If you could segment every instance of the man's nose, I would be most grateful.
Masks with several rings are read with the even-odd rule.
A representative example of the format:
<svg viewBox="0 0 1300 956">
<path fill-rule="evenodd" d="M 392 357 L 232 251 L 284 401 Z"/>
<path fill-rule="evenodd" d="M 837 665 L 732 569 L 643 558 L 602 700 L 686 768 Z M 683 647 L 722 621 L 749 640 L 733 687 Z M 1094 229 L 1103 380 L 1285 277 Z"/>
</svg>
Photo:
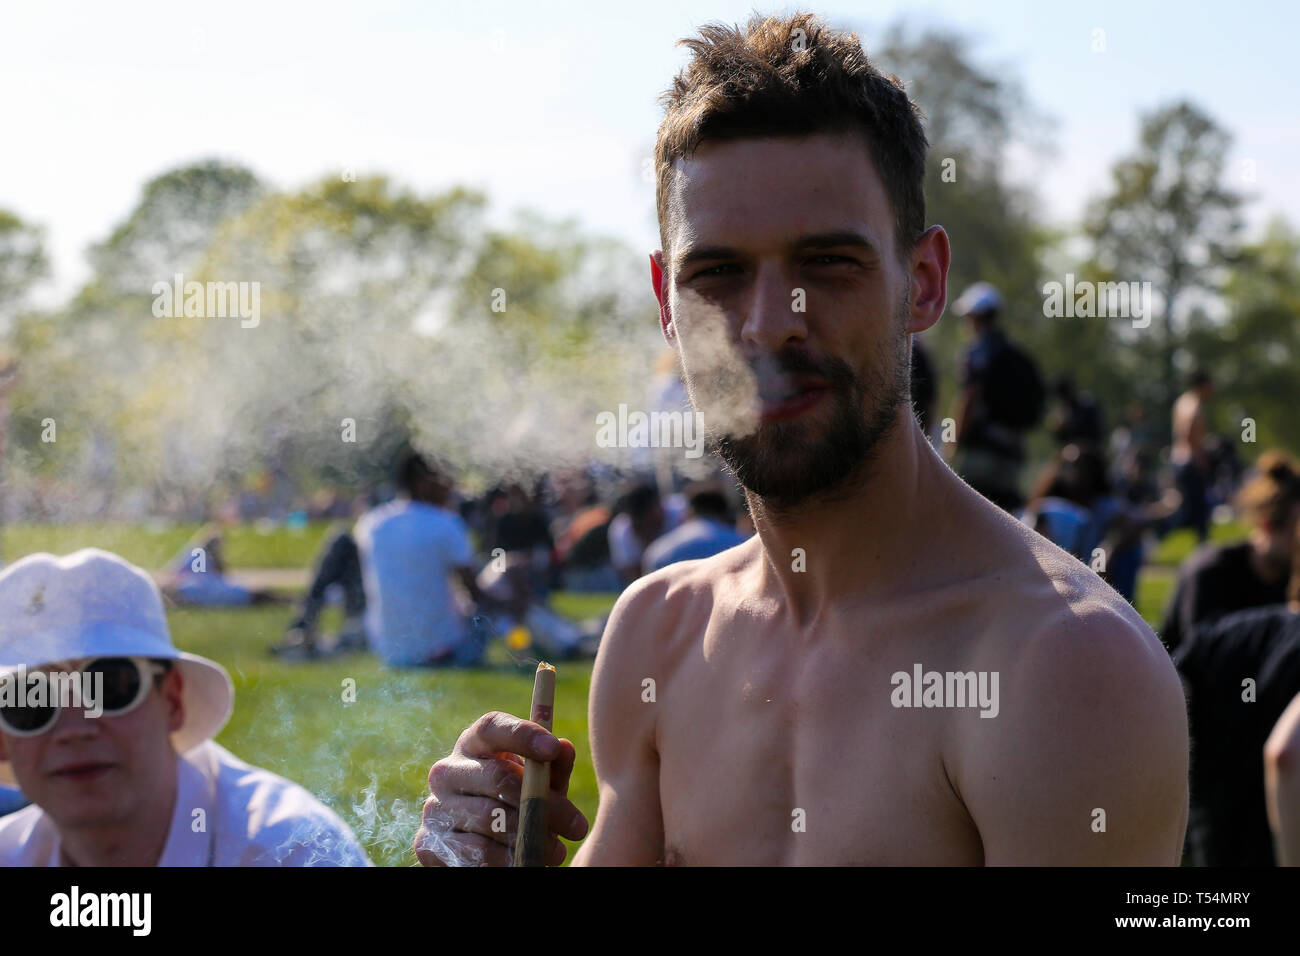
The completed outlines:
<svg viewBox="0 0 1300 956">
<path fill-rule="evenodd" d="M 741 342 L 762 352 L 777 353 L 790 344 L 806 340 L 808 332 L 806 321 L 806 291 L 796 287 L 782 268 L 775 264 L 759 266 L 751 291 L 741 330 Z"/>
<path fill-rule="evenodd" d="M 102 718 L 90 717 L 82 707 L 65 707 L 60 709 L 60 713 L 51 732 L 54 742 L 71 741 L 97 735 L 100 730 L 100 722 Z"/>
</svg>

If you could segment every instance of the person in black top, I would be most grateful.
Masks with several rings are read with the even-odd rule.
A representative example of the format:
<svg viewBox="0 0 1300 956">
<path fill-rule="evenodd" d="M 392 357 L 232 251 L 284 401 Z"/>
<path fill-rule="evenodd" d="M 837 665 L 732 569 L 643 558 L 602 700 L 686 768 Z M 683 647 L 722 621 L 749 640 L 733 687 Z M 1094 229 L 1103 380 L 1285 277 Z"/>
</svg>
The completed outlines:
<svg viewBox="0 0 1300 956">
<path fill-rule="evenodd" d="M 551 565 L 554 546 L 548 523 L 534 495 L 518 482 L 512 482 L 502 489 L 496 489 L 489 494 L 490 506 L 484 534 L 484 551 L 489 554 L 504 552 L 513 567 L 517 565 L 521 569 L 519 585 L 538 598 L 544 597 L 552 582 Z"/>
<path fill-rule="evenodd" d="M 1006 511 L 1017 513 L 1025 501 L 1019 489 L 1019 475 L 1025 459 L 1025 434 L 1040 421 L 1047 393 L 1033 359 L 1007 338 L 999 322 L 1004 300 L 996 288 L 983 281 L 968 288 L 953 306 L 954 313 L 965 317 L 974 340 L 963 356 L 960 387 L 955 409 L 955 436 L 954 469 L 972 487 Z"/>
<path fill-rule="evenodd" d="M 1300 690 L 1300 554 L 1290 585 L 1291 604 L 1246 610 L 1228 615 L 1196 630 L 1176 651 L 1173 659 L 1183 679 L 1188 698 L 1191 747 L 1189 815 L 1186 846 L 1192 864 L 1206 866 L 1267 866 L 1276 864 L 1265 795 L 1265 745 L 1276 723 Z"/>
<path fill-rule="evenodd" d="M 1099 449 L 1103 440 L 1103 426 L 1100 408 L 1090 392 L 1079 390 L 1070 376 L 1062 376 L 1055 383 L 1054 392 L 1061 405 L 1052 421 L 1051 430 L 1056 443 L 1063 447 L 1073 444 Z"/>
<path fill-rule="evenodd" d="M 1230 612 L 1253 607 L 1281 604 L 1286 600 L 1287 581 L 1291 571 L 1291 548 L 1300 518 L 1300 470 L 1283 454 L 1271 451 L 1260 457 L 1257 467 L 1259 474 L 1241 490 L 1238 496 L 1239 509 L 1253 527 L 1248 541 L 1235 544 L 1203 547 L 1180 570 L 1179 579 L 1159 633 L 1171 653 L 1199 626 Z"/>
</svg>

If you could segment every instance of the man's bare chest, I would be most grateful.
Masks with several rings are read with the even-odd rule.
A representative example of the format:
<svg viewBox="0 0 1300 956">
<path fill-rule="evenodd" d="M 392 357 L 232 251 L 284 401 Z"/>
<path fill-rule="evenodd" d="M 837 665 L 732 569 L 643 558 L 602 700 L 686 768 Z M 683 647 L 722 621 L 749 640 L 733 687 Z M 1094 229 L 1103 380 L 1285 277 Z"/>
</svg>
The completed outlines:
<svg viewBox="0 0 1300 956">
<path fill-rule="evenodd" d="M 657 744 L 660 756 L 660 794 L 668 862 L 731 864 L 856 864 L 909 865 L 981 862 L 980 841 L 945 775 L 942 756 L 948 719 L 941 708 L 900 707 L 891 676 L 910 666 L 918 645 L 896 640 L 826 641 L 815 645 L 735 640 L 724 634 L 717 640 L 704 639 L 694 657 L 679 661 L 657 695 Z"/>
</svg>

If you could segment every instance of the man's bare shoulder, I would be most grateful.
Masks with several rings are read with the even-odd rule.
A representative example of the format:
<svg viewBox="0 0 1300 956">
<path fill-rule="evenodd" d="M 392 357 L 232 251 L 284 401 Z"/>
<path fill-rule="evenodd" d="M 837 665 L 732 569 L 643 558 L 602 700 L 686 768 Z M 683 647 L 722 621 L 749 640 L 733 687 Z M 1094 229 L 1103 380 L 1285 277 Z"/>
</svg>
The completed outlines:
<svg viewBox="0 0 1300 956">
<path fill-rule="evenodd" d="M 1068 640 L 1086 640 L 1088 649 L 1100 649 L 1099 641 L 1111 651 L 1169 665 L 1168 654 L 1136 610 L 1087 566 L 1030 529 L 1013 521 L 1002 537 L 1001 546 L 991 550 L 991 561 L 986 564 L 977 583 L 990 612 L 989 620 L 994 625 L 985 636 L 994 643 L 1004 642 L 1007 652 L 1017 648 L 1027 651 L 1040 641 L 1056 644 Z"/>
<path fill-rule="evenodd" d="M 623 591 L 611 612 L 602 641 L 600 655 L 638 661 L 662 661 L 681 649 L 681 642 L 698 641 L 702 636 L 704 624 L 720 596 L 736 595 L 743 578 L 761 559 L 761 547 L 756 536 L 744 543 L 712 557 L 674 563 L 637 579 Z"/>
<path fill-rule="evenodd" d="M 1086 567 L 1026 528 L 1018 545 L 1010 535 L 997 550 L 1006 568 L 986 572 L 977 583 L 983 613 L 966 660 L 976 669 L 998 674 L 998 708 L 995 720 L 958 720 L 944 758 L 954 783 L 984 839 L 988 861 L 1176 863 L 1185 821 L 1188 742 L 1185 705 L 1180 681 L 1165 649 L 1133 608 Z M 1111 814 L 1110 839 L 1090 842 L 1104 822 L 1097 808 Z M 1045 824 L 1031 841 L 1026 835 L 1025 814 L 1034 814 Z M 1057 856 L 1044 855 L 1043 841 L 1057 840 Z"/>
</svg>

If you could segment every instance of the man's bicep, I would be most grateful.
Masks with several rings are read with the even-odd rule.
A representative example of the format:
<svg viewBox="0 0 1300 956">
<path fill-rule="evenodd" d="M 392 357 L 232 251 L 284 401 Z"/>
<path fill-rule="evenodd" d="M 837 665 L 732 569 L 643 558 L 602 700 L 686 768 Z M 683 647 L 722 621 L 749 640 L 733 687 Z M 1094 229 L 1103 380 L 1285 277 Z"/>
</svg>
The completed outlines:
<svg viewBox="0 0 1300 956">
<path fill-rule="evenodd" d="M 609 619 L 592 677 L 589 712 L 589 738 L 599 791 L 599 809 L 591 830 L 573 863 L 597 865 L 653 865 L 663 860 L 663 833 L 659 794 L 658 756 L 654 744 L 654 705 L 644 702 L 642 681 L 653 669 L 648 665 L 655 635 L 653 616 L 643 611 L 658 599 L 635 584 L 619 601 Z"/>
<path fill-rule="evenodd" d="M 1187 815 L 1187 725 L 1181 686 L 1171 664 L 1142 646 L 1102 637 L 1095 653 L 1077 646 L 1078 636 L 1056 661 L 1023 667 L 1002 695 L 1000 714 L 989 723 L 1008 722 L 988 734 L 962 792 L 982 839 L 986 865 L 1178 865 Z"/>
</svg>

